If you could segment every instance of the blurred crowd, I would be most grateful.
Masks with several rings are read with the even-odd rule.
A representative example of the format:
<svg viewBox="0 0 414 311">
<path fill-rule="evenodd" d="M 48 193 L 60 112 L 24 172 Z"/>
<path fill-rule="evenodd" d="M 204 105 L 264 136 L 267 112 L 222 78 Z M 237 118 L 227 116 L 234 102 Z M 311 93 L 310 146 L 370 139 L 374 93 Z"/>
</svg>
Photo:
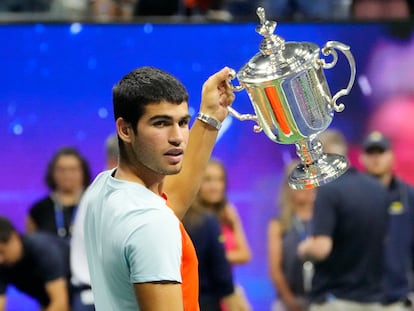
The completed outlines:
<svg viewBox="0 0 414 311">
<path fill-rule="evenodd" d="M 288 187 L 286 179 L 297 163 L 288 166 L 285 182 L 278 196 L 279 214 L 268 223 L 268 247 L 270 275 L 279 299 L 275 301 L 272 311 L 408 311 L 413 310 L 412 291 L 414 236 L 414 188 L 399 178 L 393 170 L 395 163 L 395 154 L 390 139 L 378 131 L 373 131 L 366 136 L 360 148 L 359 161 L 362 167 L 358 170 L 352 165 L 342 176 L 316 189 L 293 190 Z M 329 129 L 319 135 L 324 152 L 347 156 L 348 152 L 348 144 L 343 134 L 336 130 Z"/>
<path fill-rule="evenodd" d="M 412 302 L 414 261 L 414 188 L 399 178 L 394 172 L 395 156 L 391 140 L 378 130 L 366 136 L 360 147 L 360 169 L 352 166 L 343 176 L 318 188 L 295 190 L 288 186 L 288 176 L 301 162 L 294 160 L 286 165 L 284 178 L 276 195 L 275 217 L 268 220 L 267 252 L 268 256 L 269 278 L 274 285 L 275 299 L 272 306 L 264 306 L 259 310 L 286 311 L 352 310 L 359 311 L 414 311 Z M 10 285 L 31 296 L 46 310 L 71 311 L 94 311 L 94 302 L 82 236 L 74 235 L 73 226 L 83 226 L 82 209 L 78 208 L 80 200 L 91 180 L 88 162 L 75 147 L 65 147 L 56 151 L 46 168 L 44 180 L 50 191 L 46 196 L 37 200 L 27 211 L 25 232 L 19 232 L 7 218 L 0 214 L 0 310 L 6 310 L 6 289 Z M 225 166 L 219 159 L 211 158 L 208 164 L 197 195 L 183 222 L 195 246 L 199 263 L 201 311 L 230 311 L 226 306 L 236 303 L 245 311 L 253 310 L 243 286 L 235 278 L 232 267 L 249 263 L 252 257 L 248 240 L 237 208 L 228 198 L 228 178 Z M 347 156 L 348 145 L 342 132 L 329 129 L 319 134 L 324 152 Z M 106 141 L 106 161 L 102 169 L 113 169 L 117 164 L 118 152 L 117 135 L 110 135 Z"/>
<path fill-rule="evenodd" d="M 128 20 L 139 19 L 145 17 L 162 17 L 163 22 L 169 19 L 173 21 L 207 21 L 224 22 L 250 20 L 257 20 L 256 8 L 260 6 L 265 8 L 267 18 L 279 21 L 295 21 L 308 20 L 312 21 L 358 19 L 365 20 L 382 19 L 409 19 L 413 14 L 414 0 L 316 0 L 312 1 L 304 0 L 2 0 L 0 4 L 0 13 L 7 17 L 6 13 L 35 13 L 41 16 L 55 20 L 102 19 L 108 19 L 115 20 L 119 19 Z M 31 15 L 30 18 L 36 18 L 36 15 Z"/>
</svg>

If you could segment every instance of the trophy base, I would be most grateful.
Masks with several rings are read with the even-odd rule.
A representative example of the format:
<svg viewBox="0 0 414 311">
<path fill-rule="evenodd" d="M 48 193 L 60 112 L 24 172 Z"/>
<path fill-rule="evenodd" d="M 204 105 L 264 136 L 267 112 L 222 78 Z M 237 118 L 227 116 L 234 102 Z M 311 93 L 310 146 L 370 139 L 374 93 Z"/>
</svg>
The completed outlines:
<svg viewBox="0 0 414 311">
<path fill-rule="evenodd" d="M 294 189 L 308 189 L 317 187 L 330 182 L 343 174 L 349 167 L 349 163 L 346 157 L 336 154 L 324 154 L 321 158 L 308 165 L 300 164 L 293 170 L 289 177 L 288 182 L 289 186 Z"/>
</svg>

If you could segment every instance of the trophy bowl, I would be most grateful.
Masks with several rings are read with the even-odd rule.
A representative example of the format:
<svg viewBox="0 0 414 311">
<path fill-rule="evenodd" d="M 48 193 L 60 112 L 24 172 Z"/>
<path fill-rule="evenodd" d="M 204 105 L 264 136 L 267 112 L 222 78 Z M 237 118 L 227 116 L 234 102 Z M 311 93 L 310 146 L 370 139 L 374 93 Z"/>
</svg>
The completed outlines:
<svg viewBox="0 0 414 311">
<path fill-rule="evenodd" d="M 263 131 L 271 141 L 282 144 L 295 144 L 297 154 L 301 161 L 291 174 L 288 180 L 290 187 L 297 189 L 313 188 L 329 182 L 343 174 L 350 167 L 347 158 L 341 155 L 324 153 L 322 145 L 317 135 L 329 127 L 332 121 L 334 112 L 341 112 L 344 108 L 344 103 L 337 104 L 339 97 L 349 94 L 355 79 L 356 72 L 354 59 L 350 51 L 350 47 L 340 42 L 329 40 L 321 50 L 316 44 L 308 42 L 288 42 L 273 33 L 276 27 L 276 22 L 266 20 L 264 9 L 259 6 L 257 13 L 261 23 L 255 30 L 264 37 L 260 47 L 260 51 L 249 60 L 237 73 L 232 69 L 229 79 L 230 86 L 236 91 L 246 90 L 252 104 L 255 114 L 242 114 L 230 106 L 229 113 L 234 117 L 242 121 L 249 120 L 255 121 L 254 131 L 259 132 Z M 341 51 L 347 59 L 350 67 L 350 77 L 347 87 L 339 91 L 332 97 L 323 69 L 331 69 L 336 65 L 338 58 L 337 50 Z M 324 56 L 331 56 L 332 60 L 328 62 L 320 58 L 321 51 Z M 234 86 L 231 81 L 237 77 L 240 85 Z"/>
</svg>

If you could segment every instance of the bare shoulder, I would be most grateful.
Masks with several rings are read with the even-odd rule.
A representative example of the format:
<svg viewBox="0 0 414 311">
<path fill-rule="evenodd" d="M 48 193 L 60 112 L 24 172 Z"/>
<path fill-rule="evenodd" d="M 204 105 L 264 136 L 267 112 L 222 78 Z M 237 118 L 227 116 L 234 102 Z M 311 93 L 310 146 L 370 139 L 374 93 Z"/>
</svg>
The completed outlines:
<svg viewBox="0 0 414 311">
<path fill-rule="evenodd" d="M 228 203 L 225 207 L 225 210 L 226 216 L 232 219 L 240 217 L 237 209 L 232 203 Z"/>
<path fill-rule="evenodd" d="M 268 223 L 268 228 L 269 232 L 276 233 L 280 233 L 281 231 L 281 224 L 280 220 L 276 218 L 272 218 Z"/>
</svg>

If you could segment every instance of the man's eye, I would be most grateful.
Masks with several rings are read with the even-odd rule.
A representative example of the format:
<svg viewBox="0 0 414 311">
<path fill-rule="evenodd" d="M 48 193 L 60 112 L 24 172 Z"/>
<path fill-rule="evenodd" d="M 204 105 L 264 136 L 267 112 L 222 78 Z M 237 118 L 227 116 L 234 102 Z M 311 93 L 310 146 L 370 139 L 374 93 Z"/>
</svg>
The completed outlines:
<svg viewBox="0 0 414 311">
<path fill-rule="evenodd" d="M 165 121 L 158 121 L 152 124 L 156 127 L 163 127 L 167 125 L 167 122 Z"/>
<path fill-rule="evenodd" d="M 189 124 L 189 120 L 185 119 L 186 120 L 183 120 L 179 122 L 179 126 L 182 127 L 187 126 Z"/>
</svg>

